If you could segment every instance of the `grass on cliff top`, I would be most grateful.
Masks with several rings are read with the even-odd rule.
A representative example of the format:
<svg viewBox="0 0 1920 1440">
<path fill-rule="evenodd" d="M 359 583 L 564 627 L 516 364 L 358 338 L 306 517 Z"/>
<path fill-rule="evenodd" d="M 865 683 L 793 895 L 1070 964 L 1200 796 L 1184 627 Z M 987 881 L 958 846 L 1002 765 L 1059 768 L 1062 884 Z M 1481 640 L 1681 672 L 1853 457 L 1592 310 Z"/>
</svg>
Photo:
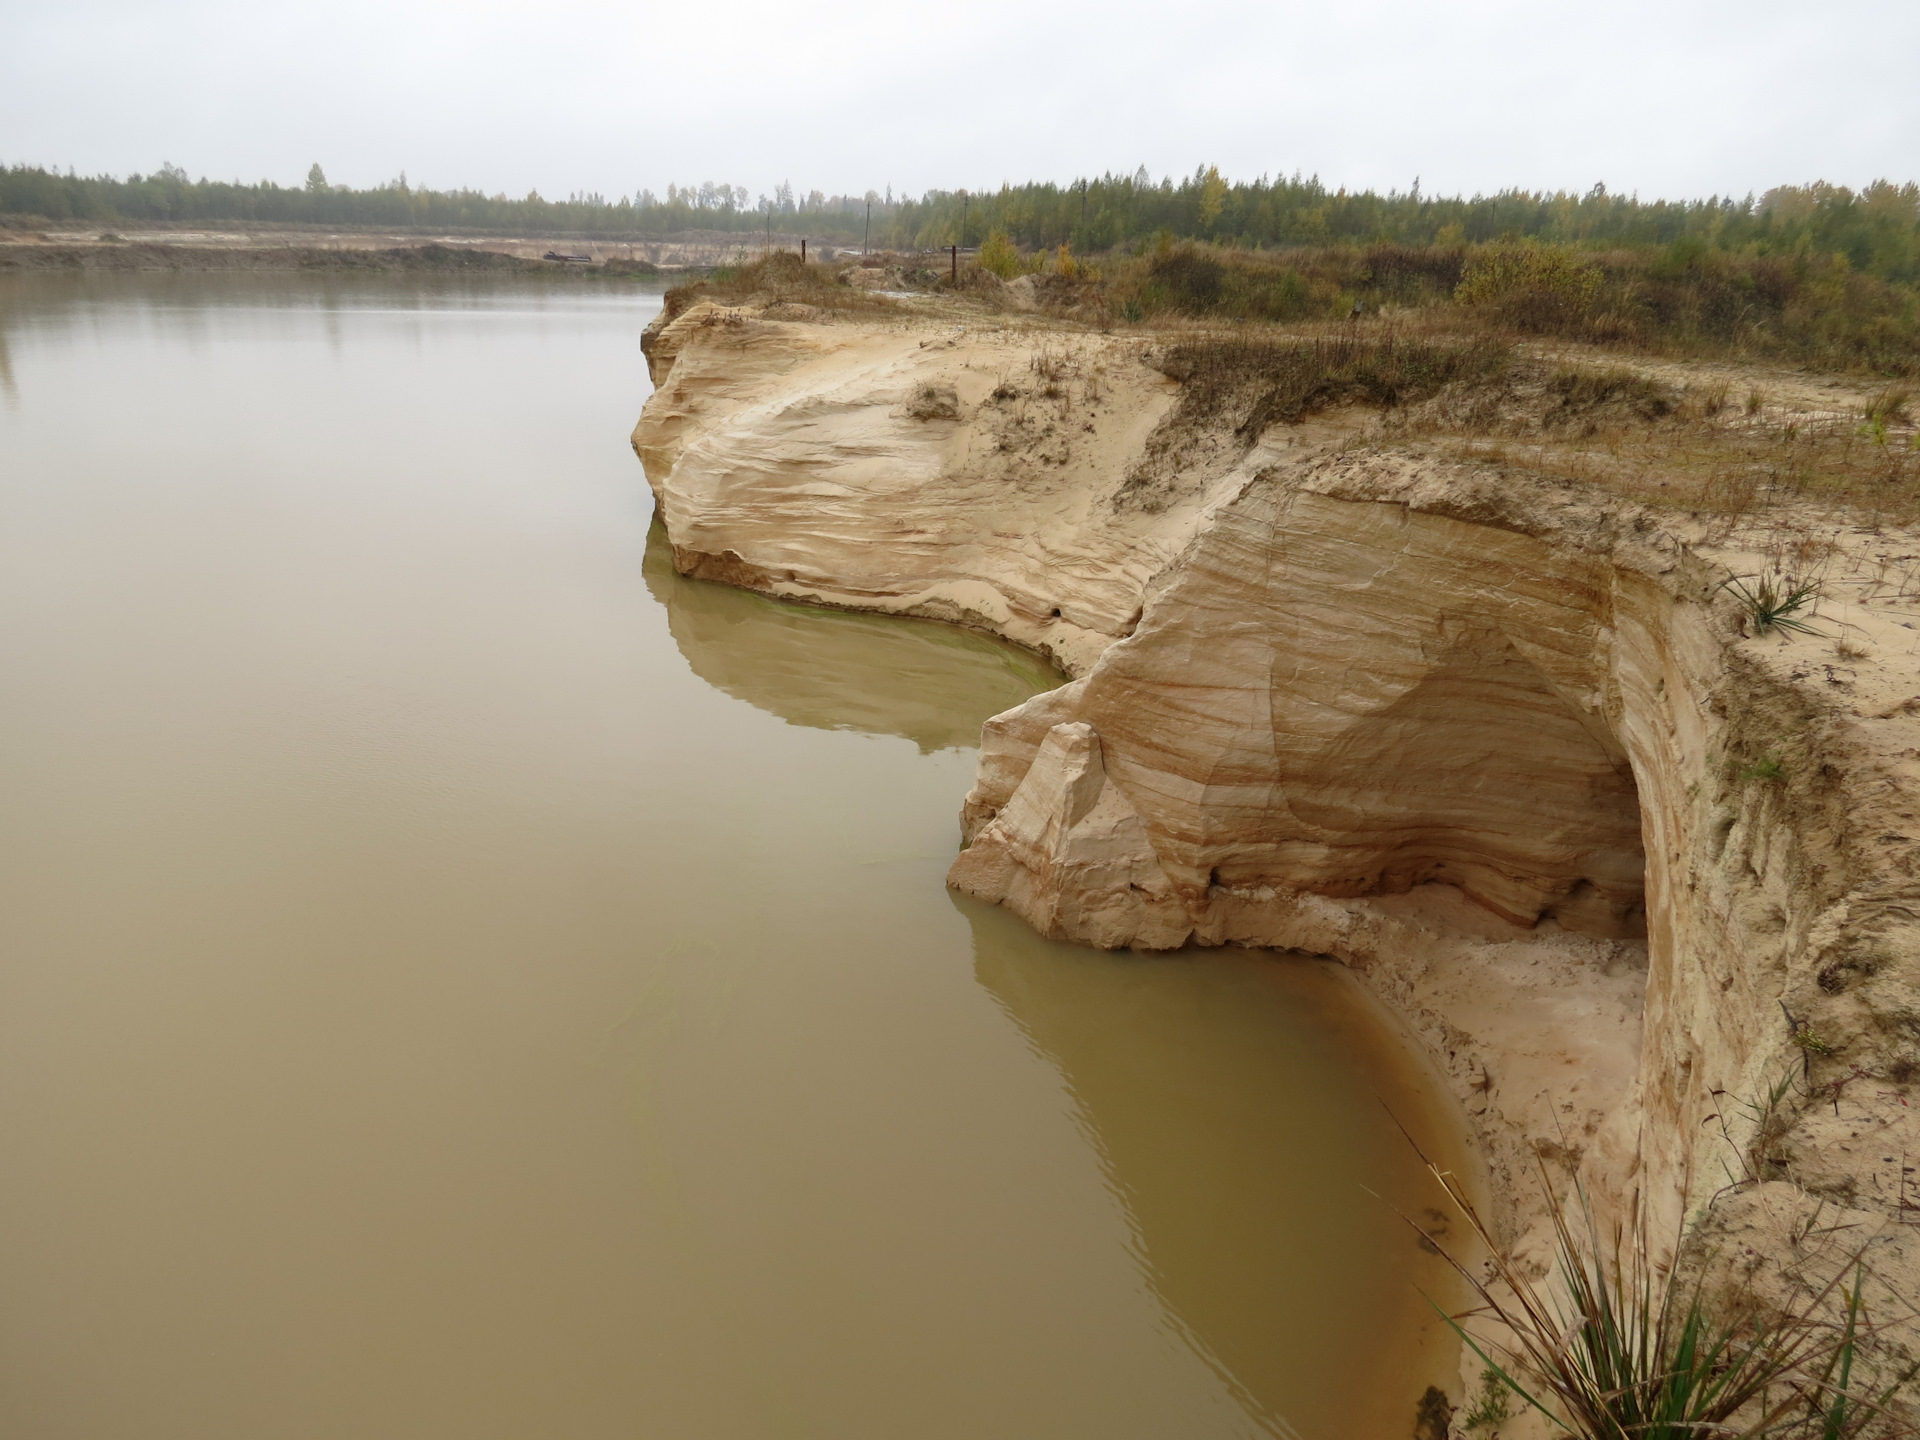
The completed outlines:
<svg viewBox="0 0 1920 1440">
<path fill-rule="evenodd" d="M 1177 422 L 1195 426 L 1228 414 L 1237 435 L 1249 444 L 1272 424 L 1292 424 L 1333 405 L 1355 402 L 1387 409 L 1426 399 L 1454 385 L 1475 386 L 1505 374 L 1512 361 L 1511 346 L 1492 338 L 1475 338 L 1462 342 L 1387 335 L 1346 334 L 1296 339 L 1233 335 L 1183 338 L 1167 346 L 1152 363 L 1182 386 Z"/>
<path fill-rule="evenodd" d="M 1390 411 L 1444 394 L 1477 390 L 1505 374 L 1513 360 L 1511 347 L 1497 340 L 1348 332 L 1324 335 L 1281 337 L 1257 333 L 1187 334 L 1148 354 L 1148 363 L 1181 385 L 1179 400 L 1152 433 L 1113 499 L 1115 507 L 1158 511 L 1171 502 L 1181 474 L 1196 465 L 1244 456 L 1271 426 L 1298 424 L 1316 413 L 1344 405 L 1359 405 Z"/>
<path fill-rule="evenodd" d="M 1269 425 L 1294 424 L 1334 406 L 1361 405 L 1379 411 L 1363 439 L 1416 448 L 1455 461 L 1504 465 L 1546 477 L 1590 484 L 1649 503 L 1736 518 L 1789 505 L 1847 509 L 1869 524 L 1920 524 L 1920 430 L 1909 391 L 1898 382 L 1835 398 L 1821 387 L 1782 397 L 1754 384 L 1735 387 L 1724 372 L 1699 375 L 1674 367 L 1546 356 L 1500 335 L 1363 320 L 1304 335 L 1255 326 L 1168 336 L 1149 362 L 1182 385 L 1179 403 L 1151 439 L 1125 493 L 1132 495 L 1187 461 L 1194 438 L 1206 431 L 1228 431 L 1249 448 Z"/>
<path fill-rule="evenodd" d="M 1589 484 L 1654 504 L 1735 517 L 1802 504 L 1849 510 L 1871 525 L 1920 522 L 1920 439 L 1908 392 L 1898 384 L 1870 389 L 1863 397 L 1815 401 L 1772 394 L 1762 385 L 1735 386 L 1712 374 L 1690 382 L 1670 379 L 1623 364 L 1577 364 L 1520 354 L 1505 374 L 1470 391 L 1454 390 L 1384 418 L 1379 439 L 1414 444 L 1451 459 L 1513 466 L 1543 476 Z"/>
<path fill-rule="evenodd" d="M 897 312 L 898 306 L 888 297 L 846 283 L 841 277 L 848 264 L 803 263 L 797 252 L 774 251 L 757 260 L 716 270 L 700 279 L 668 289 L 663 304 L 669 321 L 703 300 L 731 306 L 751 303 L 765 307 L 768 318 L 819 318 L 827 316 L 880 316 Z"/>
<path fill-rule="evenodd" d="M 1825 359 L 1861 375 L 1863 357 L 1920 374 L 1920 321 L 1896 285 L 1772 262 L 1635 253 L 1613 262 L 1540 247 L 1393 247 L 1251 252 L 1186 245 L 1044 277 L 1037 294 L 1057 318 L 1086 317 L 1151 299 L 1156 365 L 1182 385 L 1181 399 L 1122 490 L 1126 504 L 1141 501 L 1202 431 L 1223 424 L 1246 446 L 1264 429 L 1348 403 L 1379 408 L 1378 437 L 1469 463 L 1494 463 L 1603 488 L 1656 504 L 1736 517 L 1794 504 L 1847 508 L 1875 523 L 1920 523 L 1920 437 L 1906 382 L 1882 380 L 1843 401 L 1770 393 L 1771 378 L 1734 371 L 1702 377 L 1660 360 L 1661 355 Z M 902 313 L 892 299 L 845 283 L 846 264 L 802 263 L 794 252 L 777 252 L 666 292 L 669 319 L 702 299 L 764 305 L 771 318 L 889 317 Z M 961 289 L 997 308 L 998 282 L 981 270 L 963 271 Z M 1540 351 L 1555 338 L 1592 342 L 1559 359 Z M 946 274 L 918 276 L 927 288 L 951 291 Z"/>
</svg>

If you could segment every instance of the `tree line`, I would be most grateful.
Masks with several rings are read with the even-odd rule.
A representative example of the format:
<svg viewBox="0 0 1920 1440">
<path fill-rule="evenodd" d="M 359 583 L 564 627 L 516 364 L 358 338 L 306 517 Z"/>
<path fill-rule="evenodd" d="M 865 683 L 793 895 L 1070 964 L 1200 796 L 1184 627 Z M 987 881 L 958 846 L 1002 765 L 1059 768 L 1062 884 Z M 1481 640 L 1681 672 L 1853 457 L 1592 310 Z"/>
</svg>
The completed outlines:
<svg viewBox="0 0 1920 1440">
<path fill-rule="evenodd" d="M 1775 188 L 1759 196 L 1649 201 L 1596 186 L 1584 193 L 1512 191 L 1466 197 L 1426 196 L 1417 182 L 1405 192 L 1334 189 L 1302 174 L 1231 182 L 1207 165 L 1184 177 L 1110 173 L 1066 183 L 1032 182 L 985 191 L 931 190 L 917 197 L 870 190 L 863 195 L 799 193 L 788 183 L 758 196 L 730 183 L 706 182 L 614 197 L 585 192 L 550 200 L 533 191 L 522 197 L 411 185 L 405 176 L 364 190 L 331 184 L 316 163 L 302 186 L 195 179 L 171 163 L 150 174 L 81 176 L 18 163 L 0 170 L 0 213 L 19 223 L 113 225 L 196 223 L 387 228 L 447 232 L 515 232 L 631 240 L 663 239 L 690 232 L 804 234 L 829 243 L 902 250 L 979 244 L 996 232 L 1028 250 L 1065 244 L 1083 254 L 1191 238 L 1247 250 L 1365 243 L 1445 247 L 1530 239 L 1594 250 L 1681 246 L 1753 255 L 1841 257 L 1856 271 L 1905 284 L 1920 281 L 1920 185 L 1878 181 L 1858 190 L 1823 182 Z"/>
</svg>

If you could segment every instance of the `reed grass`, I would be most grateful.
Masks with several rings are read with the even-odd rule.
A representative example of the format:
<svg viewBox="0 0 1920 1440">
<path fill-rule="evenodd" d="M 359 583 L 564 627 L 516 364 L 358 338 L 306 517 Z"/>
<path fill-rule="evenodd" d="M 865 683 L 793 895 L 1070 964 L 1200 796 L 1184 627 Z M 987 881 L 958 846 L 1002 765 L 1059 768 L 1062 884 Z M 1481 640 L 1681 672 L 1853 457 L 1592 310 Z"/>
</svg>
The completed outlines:
<svg viewBox="0 0 1920 1440">
<path fill-rule="evenodd" d="M 1643 1202 L 1636 1201 L 1626 1222 L 1604 1228 L 1583 1185 L 1573 1182 L 1570 1201 L 1561 1197 L 1543 1163 L 1540 1178 L 1551 1200 L 1555 1260 L 1548 1278 L 1539 1281 L 1493 1236 L 1455 1176 L 1429 1163 L 1430 1170 L 1489 1257 L 1485 1268 L 1474 1266 L 1414 1221 L 1409 1221 L 1453 1266 L 1480 1302 L 1475 1312 L 1444 1318 L 1504 1388 L 1564 1432 L 1584 1440 L 1908 1440 L 1920 1431 L 1888 1410 L 1889 1403 L 1920 1366 L 1893 1377 L 1865 1378 L 1860 1349 L 1875 1329 L 1863 1303 L 1867 1271 L 1857 1253 L 1822 1287 L 1807 1290 L 1784 1308 L 1708 1302 L 1703 1265 L 1689 1282 L 1658 1260 Z M 1482 1321 L 1478 1335 L 1463 1321 Z"/>
</svg>

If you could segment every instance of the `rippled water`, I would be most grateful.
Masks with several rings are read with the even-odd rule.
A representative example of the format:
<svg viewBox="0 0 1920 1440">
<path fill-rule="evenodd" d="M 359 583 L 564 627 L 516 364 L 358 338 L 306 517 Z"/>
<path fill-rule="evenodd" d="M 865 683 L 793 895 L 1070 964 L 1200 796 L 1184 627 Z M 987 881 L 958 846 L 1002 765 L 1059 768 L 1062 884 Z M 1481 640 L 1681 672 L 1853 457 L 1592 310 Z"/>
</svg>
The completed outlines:
<svg viewBox="0 0 1920 1440">
<path fill-rule="evenodd" d="M 1054 944 L 942 887 L 981 719 L 1058 680 L 1023 653 L 942 626 L 809 611 L 673 576 L 626 435 L 647 388 L 637 339 L 657 296 L 250 277 L 92 277 L 0 279 L 0 1433 L 52 1440 L 620 1437 L 1090 1440 L 1404 1436 L 1424 1384 L 1449 1378 L 1447 1347 L 1417 1290 L 1445 1278 L 1389 1207 L 1431 1200 L 1378 1100 L 1437 1134 L 1425 1076 L 1389 1023 L 1335 966 L 1247 952 L 1116 957 Z"/>
</svg>

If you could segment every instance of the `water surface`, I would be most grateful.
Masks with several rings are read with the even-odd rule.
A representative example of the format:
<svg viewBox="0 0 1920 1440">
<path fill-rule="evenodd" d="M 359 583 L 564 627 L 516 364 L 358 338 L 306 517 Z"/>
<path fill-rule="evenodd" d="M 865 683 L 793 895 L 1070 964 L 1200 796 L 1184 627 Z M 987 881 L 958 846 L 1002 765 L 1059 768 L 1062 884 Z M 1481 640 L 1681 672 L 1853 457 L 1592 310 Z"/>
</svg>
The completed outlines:
<svg viewBox="0 0 1920 1440">
<path fill-rule="evenodd" d="M 0 1433 L 44 1440 L 512 1440 L 592 1437 L 1093 1440 L 1399 1436 L 1448 1357 L 1415 1286 L 1443 1279 L 1389 1207 L 1430 1200 L 1376 1095 L 1424 1126 L 1433 1098 L 1398 1034 L 1335 966 L 1248 952 L 1117 957 L 1053 944 L 943 888 L 980 721 L 1058 679 L 1011 648 L 945 627 L 807 610 L 673 576 L 626 435 L 647 388 L 637 337 L 658 296 L 572 287 L 527 290 L 246 276 L 27 276 L 0 281 Z"/>
</svg>

